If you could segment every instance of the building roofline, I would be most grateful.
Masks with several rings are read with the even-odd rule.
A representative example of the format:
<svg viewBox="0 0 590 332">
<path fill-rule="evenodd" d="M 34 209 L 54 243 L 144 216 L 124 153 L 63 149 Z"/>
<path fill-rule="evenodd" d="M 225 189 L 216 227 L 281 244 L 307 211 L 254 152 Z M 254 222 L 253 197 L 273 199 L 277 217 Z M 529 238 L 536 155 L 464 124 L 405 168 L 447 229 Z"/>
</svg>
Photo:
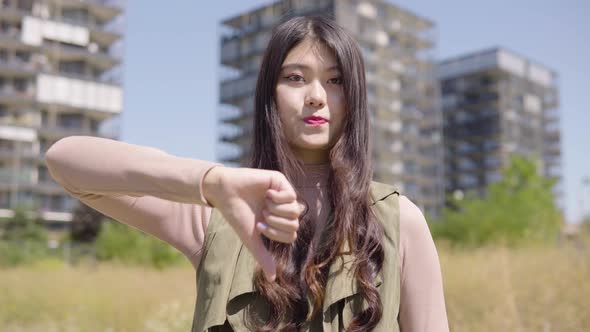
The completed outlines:
<svg viewBox="0 0 590 332">
<path fill-rule="evenodd" d="M 244 16 L 246 14 L 250 14 L 254 13 L 259 12 L 266 8 L 282 1 L 283 0 L 278 0 L 280 1 L 274 1 L 265 5 L 258 6 L 251 8 L 253 9 L 243 11 L 239 14 L 233 15 L 224 19 L 222 19 L 221 24 L 224 25 L 230 25 L 230 22 L 239 18 L 240 17 Z"/>
<path fill-rule="evenodd" d="M 432 28 L 436 26 L 436 23 L 432 20 L 424 16 L 420 16 L 412 10 L 384 0 L 374 0 L 374 1 L 386 4 L 414 17 L 414 19 L 420 20 L 424 22 Z M 276 1 L 270 2 L 268 4 L 254 7 L 252 9 L 243 11 L 239 14 L 231 16 L 227 18 L 221 20 L 221 25 L 231 25 L 230 22 L 235 20 L 242 16 L 247 14 L 251 14 L 259 12 L 270 6 L 275 5 L 284 1 L 285 0 L 280 0 Z M 335 2 L 338 0 L 332 0 Z"/>
<path fill-rule="evenodd" d="M 522 59 L 529 63 L 540 67 L 548 71 L 556 78 L 558 77 L 558 73 L 552 68 L 529 57 L 525 56 L 520 53 L 513 50 L 507 47 L 497 45 L 499 46 L 495 46 L 465 53 L 458 55 L 452 56 L 437 62 L 437 66 L 442 66 L 447 64 L 470 59 L 474 57 L 480 56 L 493 53 L 498 53 L 501 51 L 505 52 Z"/>
<path fill-rule="evenodd" d="M 383 0 L 376 0 L 376 1 L 387 4 L 388 5 L 396 8 L 412 16 L 416 19 L 423 21 L 430 25 L 430 27 L 434 27 L 436 26 L 436 22 L 424 16 L 421 16 L 418 14 L 413 10 L 409 9 L 406 7 Z"/>
</svg>

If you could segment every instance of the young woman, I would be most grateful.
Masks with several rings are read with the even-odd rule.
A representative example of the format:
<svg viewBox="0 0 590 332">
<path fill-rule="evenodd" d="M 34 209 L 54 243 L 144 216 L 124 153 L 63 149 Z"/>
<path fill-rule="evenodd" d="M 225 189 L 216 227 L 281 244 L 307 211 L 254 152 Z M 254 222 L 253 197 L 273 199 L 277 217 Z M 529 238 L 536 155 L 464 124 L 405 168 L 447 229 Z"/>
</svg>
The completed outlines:
<svg viewBox="0 0 590 332">
<path fill-rule="evenodd" d="M 121 222 L 158 237 L 184 253 L 195 267 L 197 275 L 197 295 L 193 331 L 431 331 L 448 331 L 441 273 L 436 249 L 423 215 L 410 200 L 388 185 L 372 181 L 370 129 L 367 107 L 364 63 L 358 45 L 346 31 L 328 19 L 320 17 L 295 17 L 276 27 L 263 58 L 256 89 L 251 167 L 234 168 L 207 161 L 176 157 L 156 149 L 95 137 L 67 137 L 56 142 L 45 156 L 51 174 L 67 191 L 86 204 Z"/>
</svg>

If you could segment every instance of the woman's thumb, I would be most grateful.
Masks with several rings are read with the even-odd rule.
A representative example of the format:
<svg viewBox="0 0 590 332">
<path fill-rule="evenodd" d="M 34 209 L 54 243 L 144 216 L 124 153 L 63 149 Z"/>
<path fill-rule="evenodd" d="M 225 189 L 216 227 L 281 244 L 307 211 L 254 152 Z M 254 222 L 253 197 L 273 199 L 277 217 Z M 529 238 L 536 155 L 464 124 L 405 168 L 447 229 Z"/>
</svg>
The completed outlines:
<svg viewBox="0 0 590 332">
<path fill-rule="evenodd" d="M 274 281 L 276 277 L 276 264 L 273 257 L 264 245 L 261 236 L 258 232 L 253 233 L 253 237 L 251 245 L 252 247 L 250 248 L 253 255 L 263 270 L 268 281 Z"/>
</svg>

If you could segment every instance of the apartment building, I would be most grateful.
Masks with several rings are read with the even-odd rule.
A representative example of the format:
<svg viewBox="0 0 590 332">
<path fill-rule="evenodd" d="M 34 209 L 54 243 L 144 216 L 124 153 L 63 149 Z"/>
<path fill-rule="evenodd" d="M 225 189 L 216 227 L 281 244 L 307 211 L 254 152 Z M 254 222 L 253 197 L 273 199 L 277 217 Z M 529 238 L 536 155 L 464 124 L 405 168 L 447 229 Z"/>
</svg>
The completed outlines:
<svg viewBox="0 0 590 332">
<path fill-rule="evenodd" d="M 501 179 L 501 168 L 509 161 L 509 157 L 514 154 L 538 158 L 542 175 L 559 180 L 556 192 L 559 198 L 561 191 L 561 145 L 558 88 L 557 75 L 551 69 L 504 48 L 494 48 L 460 56 L 443 61 L 438 66 L 437 75 L 440 79 L 444 122 L 445 167 L 446 192 L 450 194 L 456 192 L 473 192 L 483 196 L 486 191 L 486 186 Z"/>
<path fill-rule="evenodd" d="M 0 0 L 0 217 L 11 217 L 15 206 L 28 205 L 53 227 L 64 227 L 72 217 L 70 212 L 76 201 L 51 179 L 44 161 L 44 155 L 49 146 L 62 137 L 73 135 L 87 135 L 118 138 L 116 121 L 122 110 L 121 61 L 123 38 L 124 2 L 114 0 Z"/>
</svg>

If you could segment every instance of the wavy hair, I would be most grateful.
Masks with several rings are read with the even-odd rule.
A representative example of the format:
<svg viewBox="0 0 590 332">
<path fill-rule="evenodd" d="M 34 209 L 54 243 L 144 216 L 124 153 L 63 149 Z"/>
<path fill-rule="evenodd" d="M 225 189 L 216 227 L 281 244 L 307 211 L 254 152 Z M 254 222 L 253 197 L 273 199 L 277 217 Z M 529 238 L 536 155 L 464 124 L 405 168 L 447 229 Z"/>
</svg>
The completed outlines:
<svg viewBox="0 0 590 332">
<path fill-rule="evenodd" d="M 353 254 L 353 272 L 362 298 L 366 305 L 364 310 L 355 315 L 346 331 L 368 331 L 374 328 L 382 316 L 382 304 L 373 280 L 382 269 L 384 257 L 382 243 L 383 229 L 370 208 L 369 185 L 372 179 L 370 129 L 367 105 L 364 61 L 358 44 L 347 32 L 330 18 L 319 16 L 296 16 L 285 21 L 274 28 L 268 45 L 263 57 L 256 85 L 254 119 L 254 143 L 249 167 L 281 171 L 291 183 L 302 170 L 302 161 L 296 158 L 290 148 L 281 126 L 275 101 L 276 87 L 282 65 L 289 51 L 305 39 L 326 45 L 335 55 L 343 79 L 346 113 L 342 134 L 331 149 L 329 155 L 331 172 L 328 181 L 328 194 L 331 211 L 317 248 L 308 253 L 313 235 L 315 222 L 306 209 L 302 215 L 296 241 L 290 245 L 264 238 L 265 244 L 275 258 L 278 268 L 277 279 L 271 283 L 266 280 L 260 268 L 256 271 L 253 281 L 256 289 L 269 305 L 269 316 L 265 319 L 251 315 L 248 322 L 254 331 L 294 331 L 321 312 L 329 268 L 332 262 L 343 254 Z M 345 241 L 349 244 L 350 252 L 342 252 Z"/>
</svg>

